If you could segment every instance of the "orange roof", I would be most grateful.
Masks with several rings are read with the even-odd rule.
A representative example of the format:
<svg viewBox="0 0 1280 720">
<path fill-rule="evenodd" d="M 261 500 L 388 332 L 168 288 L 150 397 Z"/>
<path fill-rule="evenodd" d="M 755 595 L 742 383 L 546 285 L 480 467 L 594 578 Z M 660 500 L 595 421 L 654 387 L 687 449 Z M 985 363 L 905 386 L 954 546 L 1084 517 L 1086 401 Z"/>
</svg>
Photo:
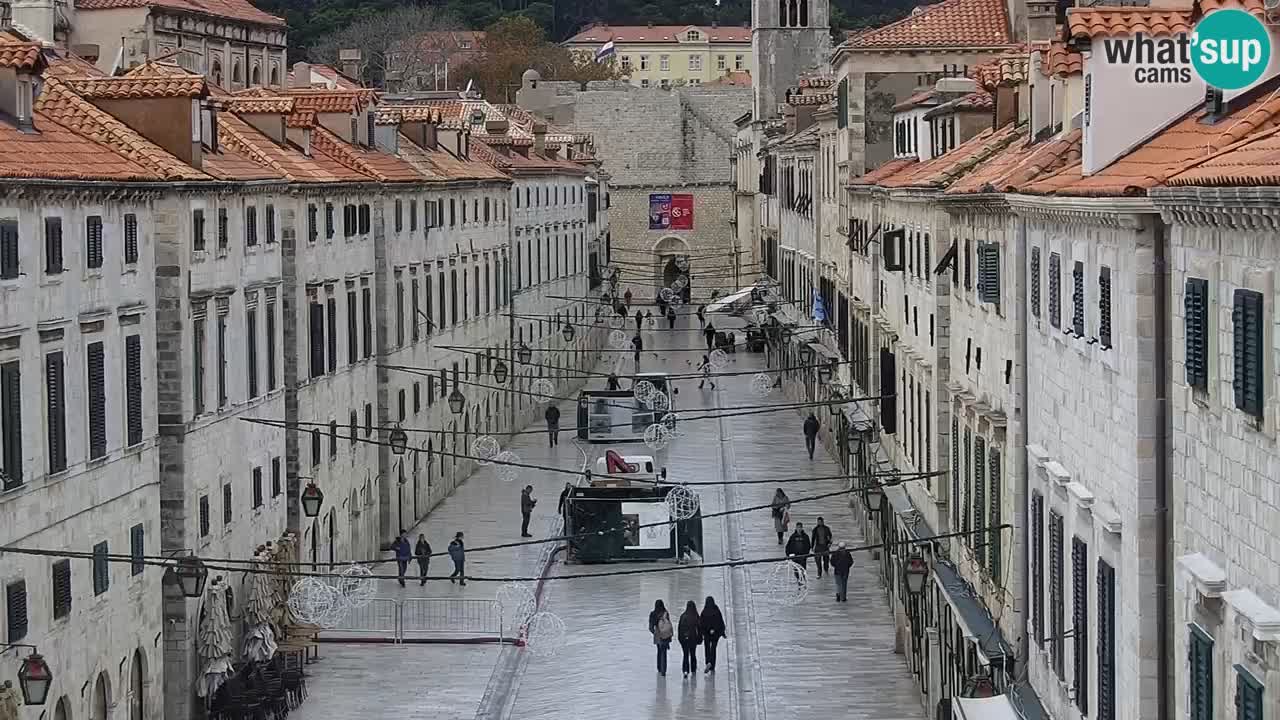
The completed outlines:
<svg viewBox="0 0 1280 720">
<path fill-rule="evenodd" d="M 377 102 L 379 97 L 375 90 L 367 89 L 345 90 L 313 89 L 284 89 L 284 94 L 295 99 L 296 110 L 308 110 L 321 113 L 344 113 L 359 112 L 369 105 Z"/>
<path fill-rule="evenodd" d="M 934 87 L 917 92 L 902 102 L 892 107 L 892 112 L 902 112 L 908 110 L 927 104 L 931 106 L 937 104 L 937 100 L 939 93 Z"/>
<path fill-rule="evenodd" d="M 991 89 L 1000 86 L 1009 86 L 1024 83 L 1028 80 L 1029 55 L 1027 46 L 1024 45 L 1013 51 L 1005 53 L 994 59 L 971 68 L 968 75 L 976 80 L 981 88 Z"/>
<path fill-rule="evenodd" d="M 852 179 L 850 185 L 863 186 L 871 186 L 878 185 L 884 180 L 901 172 L 906 172 L 920 164 L 915 157 L 910 158 L 900 158 L 892 160 L 858 177 Z"/>
<path fill-rule="evenodd" d="M 718 27 L 679 25 L 623 26 L 596 25 L 587 28 L 565 41 L 568 44 L 581 43 L 602 44 L 611 39 L 616 43 L 677 43 L 677 36 L 691 29 L 699 31 L 703 40 L 712 43 L 751 43 L 751 31 L 750 27 L 734 26 L 722 26 Z"/>
<path fill-rule="evenodd" d="M 1112 37 L 1142 33 L 1149 36 L 1165 36 L 1190 32 L 1194 23 L 1192 11 L 1154 9 L 1143 7 L 1099 7 L 1071 8 L 1068 13 L 1068 36 L 1074 39 L 1091 39 L 1097 37 Z"/>
<path fill-rule="evenodd" d="M 895 174 L 877 183 L 887 188 L 945 188 L 962 176 L 975 168 L 1019 138 L 1019 128 L 1011 124 L 999 129 L 987 129 L 949 152 L 917 165 L 907 171 Z"/>
<path fill-rule="evenodd" d="M 312 149 L 323 153 L 349 168 L 381 182 L 417 182 L 425 179 L 410 165 L 395 155 L 365 148 L 348 143 L 321 126 L 316 126 L 312 131 Z"/>
<path fill-rule="evenodd" d="M 926 119 L 959 111 L 988 111 L 995 107 L 995 99 L 992 94 L 984 90 L 980 90 L 951 100 L 940 105 L 926 112 L 924 116 Z"/>
<path fill-rule="evenodd" d="M 848 38 L 845 44 L 849 49 L 868 50 L 906 48 L 935 48 L 948 47 L 979 48 L 1002 47 L 1015 45 L 1009 29 L 1009 20 L 1004 0 L 944 0 L 939 3 L 916 9 L 909 17 Z"/>
<path fill-rule="evenodd" d="M 1166 183 L 1170 186 L 1271 186 L 1280 185 L 1280 126 L 1251 136 L 1197 164 L 1170 177 Z"/>
<path fill-rule="evenodd" d="M 23 71 L 31 71 L 37 69 L 44 64 L 40 43 L 11 41 L 6 36 L 3 42 L 0 42 L 0 67 Z"/>
<path fill-rule="evenodd" d="M 119 99 L 130 99 L 176 97 L 194 98 L 207 94 L 203 76 L 194 75 L 178 76 L 102 77 L 72 78 L 64 79 L 69 88 L 79 95 L 86 98 Z"/>
<path fill-rule="evenodd" d="M 1277 86 L 1277 82 L 1268 82 L 1251 91 L 1247 96 L 1254 99 L 1212 124 L 1201 123 L 1202 111 L 1197 109 L 1183 116 L 1145 143 L 1093 175 L 1084 178 L 1081 163 L 1076 163 L 1027 187 L 1027 192 L 1047 194 L 1052 193 L 1076 196 L 1106 196 L 1141 195 L 1182 170 L 1202 163 L 1216 152 L 1260 131 L 1280 126 L 1280 96 L 1262 97 L 1262 87 L 1269 93 Z"/>
<path fill-rule="evenodd" d="M 1045 47 L 1041 47 L 1042 56 L 1040 68 L 1042 74 L 1049 76 L 1067 76 L 1081 74 L 1083 67 L 1083 59 L 1080 53 L 1070 48 L 1064 41 L 1053 41 Z"/>
<path fill-rule="evenodd" d="M 64 180 L 156 181 L 163 178 L 104 145 L 84 138 L 38 111 L 34 117 L 34 125 L 38 132 L 22 132 L 9 123 L 0 123 L 0 177 Z"/>
<path fill-rule="evenodd" d="M 979 193 L 1012 192 L 1024 185 L 1059 169 L 1068 163 L 1078 161 L 1080 157 L 1082 131 L 1077 129 L 1045 142 L 1034 143 L 1026 139 L 1014 143 L 990 158 L 976 169 L 953 183 L 945 192 L 949 195 Z"/>
<path fill-rule="evenodd" d="M 157 7 L 180 12 L 228 19 L 257 24 L 281 27 L 285 27 L 285 21 L 281 18 L 259 10 L 245 0 L 76 0 L 76 9 L 81 10 Z"/>
<path fill-rule="evenodd" d="M 284 97 L 270 98 L 225 96 L 218 99 L 218 103 L 224 108 L 232 112 L 242 114 L 293 114 L 295 107 L 294 98 Z"/>
<path fill-rule="evenodd" d="M 415 144 L 402 134 L 398 143 L 404 154 L 405 159 L 414 164 L 424 163 L 438 175 L 451 180 L 508 180 L 508 176 L 478 158 L 474 159 L 462 159 L 440 149 L 426 150 Z"/>
<path fill-rule="evenodd" d="M 717 85 L 751 86 L 751 76 L 749 72 L 745 70 L 735 70 L 727 73 L 717 79 L 704 84 Z"/>
<path fill-rule="evenodd" d="M 43 74 L 49 76 L 65 78 L 80 77 L 104 77 L 105 73 L 88 61 L 71 54 L 59 54 L 49 60 L 48 65 Z"/>
<path fill-rule="evenodd" d="M 236 115 L 230 114 L 220 116 L 218 127 L 220 145 L 231 148 L 283 177 L 296 182 L 336 182 L 368 181 L 370 177 L 350 169 L 321 151 L 308 156 L 290 144 L 280 144 L 272 141 Z"/>
</svg>

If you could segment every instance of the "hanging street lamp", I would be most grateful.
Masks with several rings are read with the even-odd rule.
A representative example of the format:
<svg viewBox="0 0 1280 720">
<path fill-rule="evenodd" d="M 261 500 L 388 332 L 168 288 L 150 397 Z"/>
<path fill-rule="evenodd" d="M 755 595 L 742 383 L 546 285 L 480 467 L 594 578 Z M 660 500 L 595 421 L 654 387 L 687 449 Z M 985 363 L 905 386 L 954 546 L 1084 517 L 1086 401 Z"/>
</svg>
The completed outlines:
<svg viewBox="0 0 1280 720">
<path fill-rule="evenodd" d="M 208 575 L 208 571 L 203 562 L 192 554 L 177 559 L 175 564 L 166 568 L 163 581 L 167 583 L 176 583 L 183 595 L 188 598 L 197 598 L 202 596 Z"/>
<path fill-rule="evenodd" d="M 517 348 L 516 355 L 518 361 L 522 364 L 529 364 L 532 358 L 532 351 L 527 344 L 522 341 Z"/>
<path fill-rule="evenodd" d="M 393 454 L 397 456 L 401 456 L 405 454 L 407 448 L 408 440 L 407 434 L 398 423 L 390 434 L 389 440 Z"/>
<path fill-rule="evenodd" d="M 323 493 L 314 482 L 309 482 L 302 492 L 300 500 L 302 505 L 305 516 L 309 518 L 315 518 L 319 516 L 324 497 Z"/>
<path fill-rule="evenodd" d="M 575 331 L 572 325 L 567 320 L 562 327 L 562 336 L 566 342 L 572 342 L 575 335 Z"/>
<path fill-rule="evenodd" d="M 37 706 L 44 705 L 48 696 L 53 676 L 48 664 L 38 652 L 32 646 L 32 653 L 24 659 L 18 673 L 19 683 L 24 702 L 27 706 Z"/>
<path fill-rule="evenodd" d="M 907 589 L 912 596 L 917 597 L 923 593 L 930 574 L 929 564 L 918 549 L 913 549 L 905 561 L 904 576 Z"/>
<path fill-rule="evenodd" d="M 464 396 L 456 386 L 448 396 L 448 404 L 453 415 L 461 415 L 466 401 Z"/>
<path fill-rule="evenodd" d="M 884 490 L 878 485 L 873 485 L 863 490 L 863 498 L 864 504 L 868 511 L 872 513 L 877 513 L 882 511 L 885 498 Z"/>
<path fill-rule="evenodd" d="M 496 382 L 501 385 L 506 383 L 508 376 L 508 368 L 505 362 L 500 359 L 495 364 L 493 370 L 493 376 Z"/>
</svg>

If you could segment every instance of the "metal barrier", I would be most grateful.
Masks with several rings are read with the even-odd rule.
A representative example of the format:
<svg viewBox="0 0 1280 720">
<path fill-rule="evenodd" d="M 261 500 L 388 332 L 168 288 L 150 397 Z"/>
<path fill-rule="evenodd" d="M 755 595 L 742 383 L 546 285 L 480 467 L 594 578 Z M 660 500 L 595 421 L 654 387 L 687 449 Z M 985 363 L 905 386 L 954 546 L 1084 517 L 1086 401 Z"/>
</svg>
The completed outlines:
<svg viewBox="0 0 1280 720">
<path fill-rule="evenodd" d="M 401 600 L 390 598 L 375 598 L 362 607 L 349 610 L 337 625 L 322 632 L 321 639 L 330 641 L 375 639 L 399 644 L 409 640 L 468 640 L 481 637 L 495 637 L 500 641 L 508 637 L 503 628 L 502 608 L 496 600 L 440 598 L 412 598 Z"/>
</svg>

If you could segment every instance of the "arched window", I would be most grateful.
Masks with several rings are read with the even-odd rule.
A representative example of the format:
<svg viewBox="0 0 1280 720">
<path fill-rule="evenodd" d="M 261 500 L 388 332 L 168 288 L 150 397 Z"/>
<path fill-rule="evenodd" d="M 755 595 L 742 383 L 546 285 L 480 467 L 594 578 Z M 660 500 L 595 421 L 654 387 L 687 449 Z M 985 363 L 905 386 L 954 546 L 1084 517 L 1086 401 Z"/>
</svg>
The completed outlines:
<svg viewBox="0 0 1280 720">
<path fill-rule="evenodd" d="M 779 24 L 782 28 L 787 26 L 787 5 L 789 0 L 779 0 Z"/>
<path fill-rule="evenodd" d="M 798 26 L 799 23 L 798 14 L 797 0 L 789 0 L 789 21 L 788 26 L 793 27 Z"/>
<path fill-rule="evenodd" d="M 70 704 L 67 697 L 63 696 L 58 700 L 55 711 L 54 720 L 72 720 L 72 716 L 70 708 Z"/>
<path fill-rule="evenodd" d="M 800 25 L 803 27 L 809 27 L 808 0 L 799 0 Z"/>
<path fill-rule="evenodd" d="M 145 660 L 141 649 L 137 649 L 134 654 L 130 672 L 130 691 L 129 716 L 130 720 L 145 720 L 145 695 L 146 679 Z"/>
<path fill-rule="evenodd" d="M 251 70 L 251 85 L 255 86 L 259 86 L 261 84 L 260 71 L 260 66 L 254 65 Z"/>
<path fill-rule="evenodd" d="M 273 65 L 270 71 L 269 77 L 271 86 L 275 87 L 280 85 L 279 68 Z"/>
<path fill-rule="evenodd" d="M 223 74 L 221 62 L 216 58 L 211 61 L 209 74 L 214 84 L 220 87 L 223 86 Z"/>
<path fill-rule="evenodd" d="M 231 80 L 233 85 L 239 85 L 243 83 L 243 69 L 240 60 L 237 59 L 233 61 L 232 75 Z"/>
<path fill-rule="evenodd" d="M 109 681 L 105 672 L 101 672 L 98 676 L 94 687 L 91 714 L 91 720 L 107 720 L 110 703 L 110 696 Z"/>
</svg>

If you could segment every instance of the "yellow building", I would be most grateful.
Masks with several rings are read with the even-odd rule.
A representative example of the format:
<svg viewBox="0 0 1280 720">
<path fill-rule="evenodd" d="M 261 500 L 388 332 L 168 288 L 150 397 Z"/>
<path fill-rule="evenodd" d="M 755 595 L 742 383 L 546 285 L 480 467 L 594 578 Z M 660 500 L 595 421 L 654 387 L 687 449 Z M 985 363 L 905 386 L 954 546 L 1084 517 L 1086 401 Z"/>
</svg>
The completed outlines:
<svg viewBox="0 0 1280 720">
<path fill-rule="evenodd" d="M 615 53 L 610 61 L 616 63 L 633 84 L 643 87 L 664 87 L 715 82 L 733 71 L 749 71 L 751 67 L 751 30 L 749 26 L 621 26 L 595 25 L 585 29 L 564 43 L 571 50 L 593 56 L 607 43 L 613 41 Z"/>
</svg>

